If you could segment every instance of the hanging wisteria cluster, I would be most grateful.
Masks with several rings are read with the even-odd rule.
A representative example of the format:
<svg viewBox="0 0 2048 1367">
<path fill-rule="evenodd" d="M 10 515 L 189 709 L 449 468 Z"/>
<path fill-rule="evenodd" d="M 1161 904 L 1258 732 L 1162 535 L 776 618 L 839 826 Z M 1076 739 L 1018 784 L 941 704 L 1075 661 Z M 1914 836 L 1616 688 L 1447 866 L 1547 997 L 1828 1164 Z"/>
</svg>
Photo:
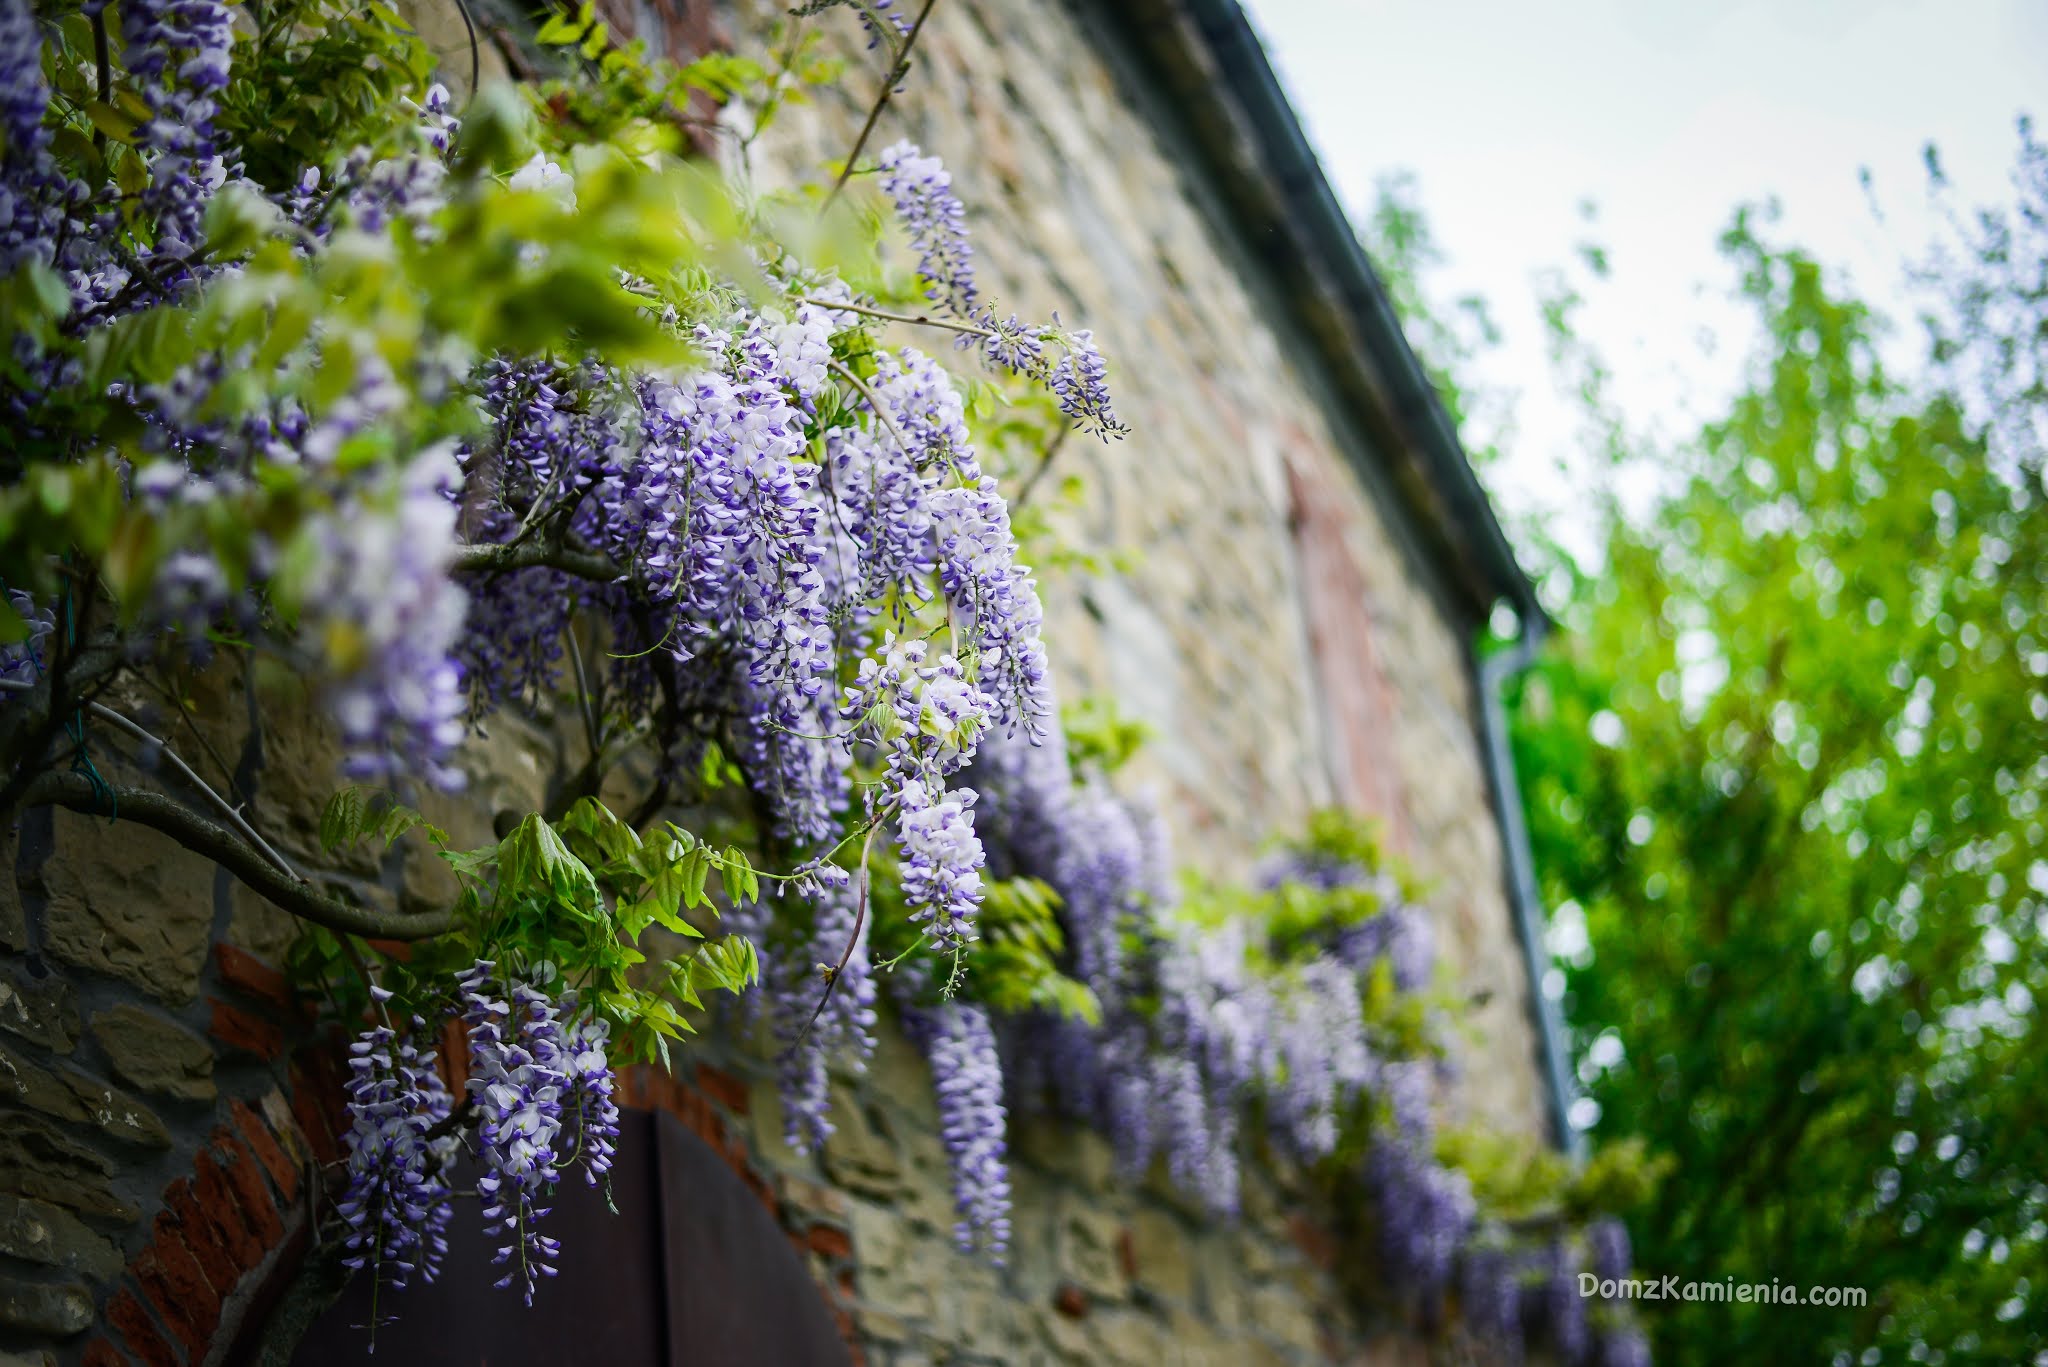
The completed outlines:
<svg viewBox="0 0 2048 1367">
<path fill-rule="evenodd" d="M 1041 878 L 1057 892 L 1070 972 L 1089 986 L 1101 1012 L 1096 1021 L 1038 1011 L 993 1017 L 958 1001 L 933 1012 L 917 975 L 889 978 L 909 1029 L 932 1063 L 946 1148 L 953 1159 L 962 1248 L 1001 1248 L 1008 1228 L 1002 1142 L 1009 1113 L 1049 1106 L 1106 1134 L 1123 1169 L 1136 1177 L 1157 1158 L 1175 1184 L 1222 1216 L 1236 1214 L 1242 1156 L 1261 1140 L 1308 1164 L 1331 1161 L 1363 1112 L 1371 1117 L 1357 1179 L 1373 1205 L 1383 1279 L 1422 1305 L 1456 1299 L 1465 1332 L 1507 1361 L 1539 1338 L 1568 1363 L 1641 1362 L 1642 1338 L 1624 1321 L 1589 1325 L 1576 1283 L 1582 1256 L 1605 1275 L 1628 1264 L 1627 1234 L 1611 1219 L 1588 1227 L 1581 1242 L 1560 1235 L 1530 1247 L 1483 1219 L 1470 1180 L 1438 1159 L 1434 1095 L 1443 1064 L 1376 1028 L 1365 999 L 1376 977 L 1402 999 L 1424 991 L 1435 972 L 1429 919 L 1380 859 L 1362 856 L 1354 826 L 1331 815 L 1317 820 L 1337 835 L 1288 843 L 1261 867 L 1251 898 L 1223 920 L 1174 896 L 1161 822 L 1153 805 L 1118 796 L 1098 771 L 1075 776 L 1057 720 L 1045 746 L 999 735 L 983 746 L 964 776 L 982 795 L 977 813 L 992 879 Z M 785 1083 L 785 1103 L 816 1138 L 822 1088 Z M 800 991 L 779 1009 L 791 1014 L 807 999 Z"/>
<path fill-rule="evenodd" d="M 414 1014 L 402 1035 L 387 1023 L 373 1027 L 351 1046 L 347 1179 L 337 1208 L 346 1224 L 347 1266 L 368 1271 L 378 1289 L 402 1290 L 415 1272 L 426 1282 L 437 1276 L 453 1207 L 457 1163 L 471 1158 L 486 1232 L 497 1246 L 495 1261 L 507 1269 L 497 1286 L 516 1287 L 531 1305 L 537 1278 L 555 1276 L 559 1245 L 539 1229 L 552 1192 L 567 1171 L 580 1170 L 591 1184 L 608 1174 L 619 1129 L 605 1020 L 578 1009 L 573 991 L 552 998 L 541 981 L 500 978 L 496 964 L 479 960 L 457 980 L 457 993 L 445 1012 L 463 1022 L 468 1042 L 463 1099 L 456 1103 L 426 1041 L 441 1036 L 444 1019 Z M 371 994 L 381 1010 L 393 993 L 378 987 Z"/>
</svg>

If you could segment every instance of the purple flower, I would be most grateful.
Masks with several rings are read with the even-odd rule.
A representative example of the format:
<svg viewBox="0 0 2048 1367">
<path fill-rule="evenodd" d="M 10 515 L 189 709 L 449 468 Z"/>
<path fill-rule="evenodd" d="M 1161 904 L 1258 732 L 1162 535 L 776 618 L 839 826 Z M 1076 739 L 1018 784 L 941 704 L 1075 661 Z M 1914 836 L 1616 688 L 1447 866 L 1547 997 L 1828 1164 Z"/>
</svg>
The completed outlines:
<svg viewBox="0 0 2048 1367">
<path fill-rule="evenodd" d="M 952 190 L 950 174 L 938 158 L 924 155 L 916 145 L 901 140 L 881 153 L 882 187 L 920 255 L 918 270 L 930 302 L 963 317 L 973 314 L 979 297 L 971 264 L 973 252 L 967 238 L 964 207 Z"/>
<path fill-rule="evenodd" d="M 536 1228 L 565 1165 L 581 1160 L 592 1182 L 609 1169 L 617 1134 L 618 1113 L 605 1056 L 608 1028 L 595 1018 L 564 1023 L 564 1014 L 576 1011 L 573 995 L 557 1004 L 532 983 L 514 981 L 502 987 L 491 962 L 479 961 L 458 979 L 463 1017 L 469 1029 L 470 1073 L 466 1089 L 478 1115 L 475 1143 L 483 1172 L 477 1183 L 487 1235 L 502 1239 L 493 1261 L 508 1268 L 497 1287 L 519 1286 L 524 1302 L 531 1306 L 537 1276 L 555 1276 L 561 1246 Z"/>
<path fill-rule="evenodd" d="M 1393 1141 L 1376 1144 L 1366 1157 L 1365 1182 L 1376 1199 L 1385 1259 L 1403 1287 L 1430 1296 L 1445 1286 L 1454 1260 L 1476 1215 L 1476 1206 L 1468 1180 L 1460 1173 L 1442 1167 L 1405 1142 Z"/>
<path fill-rule="evenodd" d="M 1503 1363 L 1520 1363 L 1523 1359 L 1523 1334 L 1521 1288 L 1515 1255 L 1505 1248 L 1481 1244 L 1468 1248 L 1460 1262 L 1459 1277 L 1460 1306 L 1464 1328 Z"/>
<path fill-rule="evenodd" d="M 956 1207 L 960 1216 L 955 1239 L 963 1249 L 981 1248 L 1000 1264 L 1010 1236 L 1010 1189 L 1007 1171 L 1002 1066 L 985 1008 L 951 1000 L 932 1010 L 911 1012 L 909 1022 L 932 1067 L 943 1142 L 951 1160 Z"/>
<path fill-rule="evenodd" d="M 452 1134 L 430 1138 L 433 1128 L 451 1113 L 452 1100 L 434 1065 L 435 1056 L 383 1025 L 366 1032 L 351 1045 L 347 1101 L 350 1126 L 343 1140 L 348 1151 L 346 1184 L 336 1210 L 345 1224 L 343 1264 L 353 1269 L 368 1268 L 375 1283 L 402 1290 L 414 1274 L 432 1282 L 446 1251 L 445 1228 L 453 1213 L 447 1173 L 458 1142 Z"/>
<path fill-rule="evenodd" d="M 1596 1351 L 1596 1360 L 1600 1367 L 1650 1367 L 1652 1359 L 1647 1342 L 1640 1330 L 1632 1325 L 1622 1325 L 1603 1330 L 1599 1336 Z"/>
<path fill-rule="evenodd" d="M 963 950 L 975 937 L 973 918 L 981 903 L 984 854 L 973 827 L 972 810 L 977 795 L 970 789 L 941 790 L 919 778 L 902 783 L 896 820 L 901 861 L 901 883 L 912 921 L 923 927 L 935 953 L 948 954 Z"/>
<path fill-rule="evenodd" d="M 1053 368 L 1047 381 L 1063 412 L 1086 430 L 1106 439 L 1124 436 L 1130 429 L 1115 416 L 1107 383 L 1107 367 L 1089 330 L 1055 331 L 1064 353 Z"/>
<path fill-rule="evenodd" d="M 1614 1217 L 1604 1217 L 1590 1222 L 1586 1230 L 1586 1244 L 1594 1273 L 1601 1280 L 1620 1280 L 1628 1275 L 1632 1261 L 1630 1239 L 1625 1225 Z"/>
<path fill-rule="evenodd" d="M 856 935 L 856 899 L 848 885 L 822 884 L 813 895 L 812 924 L 808 936 L 784 950 L 763 945 L 763 985 L 772 1028 L 779 1047 L 778 1084 L 784 1107 L 786 1141 L 799 1152 L 810 1152 L 831 1136 L 828 1064 L 836 1060 L 859 1071 L 874 1048 L 876 986 L 867 949 L 867 922 L 863 919 Z"/>
<path fill-rule="evenodd" d="M 447 572 L 455 546 L 456 508 L 446 495 L 457 475 L 453 460 L 445 449 L 423 453 L 410 464 L 396 492 L 396 505 L 385 515 L 360 505 L 316 523 L 310 533 L 321 555 L 306 594 L 308 628 L 326 647 L 331 705 L 350 751 L 349 771 L 360 776 L 385 776 L 416 762 L 439 787 L 461 787 L 462 775 L 446 762 L 464 735 L 461 671 L 453 656 L 464 624 L 467 597 Z"/>
</svg>

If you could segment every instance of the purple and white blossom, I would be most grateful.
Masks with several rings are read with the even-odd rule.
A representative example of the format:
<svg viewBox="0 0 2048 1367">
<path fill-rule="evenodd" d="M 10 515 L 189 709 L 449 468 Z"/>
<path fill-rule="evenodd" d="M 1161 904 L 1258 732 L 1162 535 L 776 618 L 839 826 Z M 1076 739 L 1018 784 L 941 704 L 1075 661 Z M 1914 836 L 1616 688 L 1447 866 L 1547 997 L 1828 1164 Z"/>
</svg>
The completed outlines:
<svg viewBox="0 0 2048 1367">
<path fill-rule="evenodd" d="M 346 1094 L 349 1128 L 343 1138 L 347 1153 L 346 1184 L 336 1207 L 345 1227 L 343 1264 L 353 1269 L 368 1268 L 376 1283 L 402 1290 L 415 1274 L 431 1283 L 447 1250 L 445 1230 L 453 1212 L 448 1172 L 459 1142 L 452 1133 L 437 1136 L 433 1132 L 450 1114 L 454 1102 L 435 1067 L 435 1054 L 415 1043 L 419 1023 L 414 1035 L 400 1038 L 388 1024 L 372 1028 L 351 1044 Z"/>
<path fill-rule="evenodd" d="M 897 810 L 902 886 L 912 921 L 922 926 L 935 953 L 956 954 L 975 938 L 973 918 L 981 903 L 984 854 L 974 829 L 972 810 L 977 795 L 970 789 L 939 790 L 922 779 L 910 779 L 901 785 Z"/>
<path fill-rule="evenodd" d="M 909 1023 L 932 1066 L 942 1139 L 951 1161 L 957 1211 L 956 1241 L 964 1249 L 982 1249 L 997 1263 L 1002 1260 L 1011 1232 L 1002 1069 L 995 1036 L 985 1007 L 951 1000 L 931 1010 L 913 1012 Z"/>
<path fill-rule="evenodd" d="M 919 255 L 918 271 L 930 302 L 963 317 L 972 314 L 980 298 L 972 267 L 973 250 L 967 239 L 964 206 L 952 190 L 952 177 L 938 157 L 924 155 L 912 142 L 900 141 L 885 149 L 880 158 L 882 186 Z"/>
<path fill-rule="evenodd" d="M 395 505 L 381 517 L 361 508 L 316 522 L 309 533 L 318 550 L 317 566 L 305 594 L 314 635 L 326 645 L 332 707 L 350 751 L 349 770 L 364 777 L 390 774 L 402 755 L 419 762 L 429 778 L 444 787 L 460 787 L 462 775 L 447 762 L 463 735 L 464 699 L 460 668 L 453 657 L 463 627 L 467 598 L 447 572 L 456 548 L 456 507 L 447 496 L 458 476 L 452 453 L 445 447 L 416 456 L 395 491 Z"/>
</svg>

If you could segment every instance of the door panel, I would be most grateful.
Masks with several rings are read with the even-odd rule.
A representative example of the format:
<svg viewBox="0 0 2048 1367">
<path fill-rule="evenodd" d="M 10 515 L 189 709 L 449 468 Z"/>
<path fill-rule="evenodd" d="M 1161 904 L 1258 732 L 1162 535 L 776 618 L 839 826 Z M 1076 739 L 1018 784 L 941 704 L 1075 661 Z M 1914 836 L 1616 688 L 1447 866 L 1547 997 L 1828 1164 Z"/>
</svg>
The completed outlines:
<svg viewBox="0 0 2048 1367">
<path fill-rule="evenodd" d="M 716 1152 L 667 1113 L 625 1110 L 610 1187 L 617 1214 L 607 1209 L 603 1193 L 576 1177 L 561 1184 L 544 1228 L 562 1243 L 559 1276 L 541 1279 L 529 1311 L 513 1289 L 493 1288 L 504 1270 L 489 1263 L 494 1242 L 483 1235 L 474 1198 L 459 1200 L 448 1233 L 450 1249 L 437 1282 L 382 1294 L 374 1357 L 370 1355 L 368 1279 L 359 1275 L 310 1329 L 293 1358 L 294 1367 L 356 1367 L 367 1362 L 403 1367 L 751 1367 L 848 1367 L 849 1356 L 819 1290 L 777 1222 Z M 474 1185 L 475 1168 L 466 1162 L 457 1174 L 458 1188 Z"/>
</svg>

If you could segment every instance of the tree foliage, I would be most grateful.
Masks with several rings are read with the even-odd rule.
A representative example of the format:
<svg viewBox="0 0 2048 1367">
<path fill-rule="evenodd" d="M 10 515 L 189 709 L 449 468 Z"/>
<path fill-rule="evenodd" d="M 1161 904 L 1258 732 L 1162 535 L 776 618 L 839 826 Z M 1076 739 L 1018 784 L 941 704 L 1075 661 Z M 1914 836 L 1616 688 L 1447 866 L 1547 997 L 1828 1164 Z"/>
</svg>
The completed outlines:
<svg viewBox="0 0 2048 1367">
<path fill-rule="evenodd" d="M 2037 354 L 2044 325 L 2036 261 L 2014 259 L 1996 225 L 2042 223 L 2039 149 L 2029 142 L 2032 196 L 1934 272 L 1954 309 L 1934 329 L 1949 344 L 1913 383 L 1886 370 L 1875 342 L 1882 324 L 1806 253 L 1771 242 L 1754 214 L 1740 213 L 1722 243 L 1762 335 L 1744 390 L 1663 471 L 1663 494 L 1644 516 L 1611 515 L 1603 558 L 1578 576 L 1558 640 L 1516 699 L 1514 737 L 1543 891 L 1565 926 L 1566 1005 L 1601 1136 L 1639 1136 L 1674 1172 L 1631 1213 L 1638 1265 L 1648 1274 L 1867 1288 L 1861 1310 L 1708 1303 L 1644 1306 L 1665 1362 L 2024 1362 L 2047 1349 L 2048 1136 L 2037 1126 L 2048 1067 L 2035 1030 L 2048 976 L 2048 874 L 2041 803 L 2048 780 L 2048 526 L 2039 453 L 1998 436 L 2039 422 L 2037 382 L 1958 393 L 1956 365 L 1989 355 L 1978 377 L 2013 377 L 1996 358 Z"/>
</svg>

